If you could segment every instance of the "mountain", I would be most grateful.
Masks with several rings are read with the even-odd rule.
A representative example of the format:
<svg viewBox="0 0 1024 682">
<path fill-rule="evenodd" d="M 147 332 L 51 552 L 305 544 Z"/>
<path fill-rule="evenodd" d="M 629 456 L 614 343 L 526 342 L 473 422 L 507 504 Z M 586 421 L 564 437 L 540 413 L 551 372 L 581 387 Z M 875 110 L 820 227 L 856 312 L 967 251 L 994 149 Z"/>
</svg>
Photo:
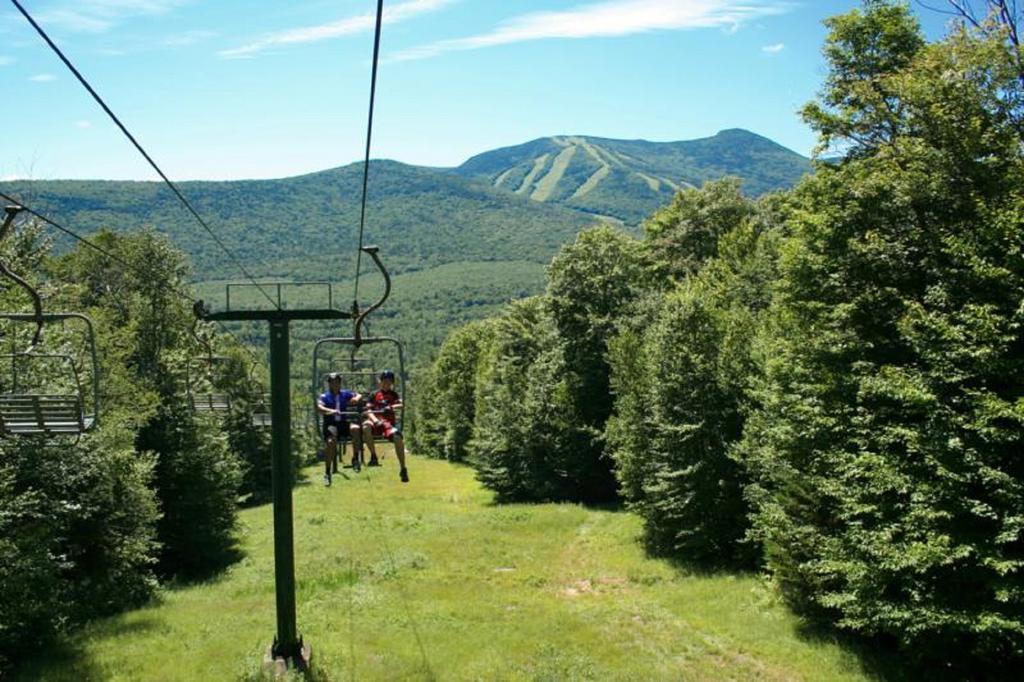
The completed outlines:
<svg viewBox="0 0 1024 682">
<path fill-rule="evenodd" d="M 701 186 L 705 181 L 731 174 L 743 178 L 745 191 L 753 196 L 793 186 L 811 167 L 808 159 L 768 139 L 744 130 L 723 130 L 711 138 L 677 142 L 629 141 L 580 136 L 565 136 L 541 138 L 521 145 L 486 152 L 470 159 L 455 170 L 458 175 L 485 180 L 493 186 L 542 203 L 557 204 L 594 214 L 612 217 L 629 224 L 637 224 L 670 199 L 680 187 Z"/>
<path fill-rule="evenodd" d="M 457 169 L 422 168 L 385 160 L 371 163 L 365 244 L 379 244 L 381 256 L 395 278 L 391 302 L 374 316 L 375 332 L 392 334 L 407 342 L 414 364 L 426 359 L 451 327 L 496 312 L 504 302 L 541 291 L 545 267 L 557 250 L 583 228 L 610 217 L 633 227 L 672 198 L 675 189 L 727 174 L 740 174 L 752 194 L 792 185 L 808 167 L 807 159 L 746 131 L 725 131 L 703 141 L 661 143 L 578 137 L 548 138 L 475 156 Z M 349 302 L 358 239 L 362 164 L 353 165 L 280 180 L 178 183 L 181 190 L 238 258 L 259 278 L 340 282 L 334 301 Z M 88 234 L 104 227 L 122 232 L 150 227 L 168 235 L 193 261 L 199 293 L 209 301 L 223 300 L 223 282 L 242 279 L 239 268 L 192 219 L 165 185 L 153 182 L 83 181 L 0 182 L 0 188 L 79 234 Z M 381 283 L 365 258 L 360 296 L 364 303 L 373 297 Z M 295 338 L 307 342 L 324 330 L 312 324 L 295 329 Z M 68 247 L 69 239 L 55 234 L 58 249 Z M 266 331 L 254 327 L 251 331 L 257 341 Z"/>
</svg>

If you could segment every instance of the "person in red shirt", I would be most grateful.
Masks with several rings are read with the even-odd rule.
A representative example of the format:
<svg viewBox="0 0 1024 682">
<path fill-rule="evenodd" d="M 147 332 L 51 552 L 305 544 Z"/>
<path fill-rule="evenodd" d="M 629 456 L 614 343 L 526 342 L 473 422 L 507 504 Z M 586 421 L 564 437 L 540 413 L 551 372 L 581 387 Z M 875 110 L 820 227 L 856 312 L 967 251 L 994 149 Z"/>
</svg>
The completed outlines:
<svg viewBox="0 0 1024 682">
<path fill-rule="evenodd" d="M 401 397 L 394 389 L 395 374 L 392 370 L 383 370 L 379 376 L 379 389 L 369 396 L 363 424 L 363 440 L 368 446 L 370 453 L 370 460 L 367 466 L 379 466 L 373 437 L 383 437 L 393 442 L 400 467 L 400 481 L 409 482 L 405 459 L 404 441 L 396 422 L 395 410 L 402 407 Z"/>
</svg>

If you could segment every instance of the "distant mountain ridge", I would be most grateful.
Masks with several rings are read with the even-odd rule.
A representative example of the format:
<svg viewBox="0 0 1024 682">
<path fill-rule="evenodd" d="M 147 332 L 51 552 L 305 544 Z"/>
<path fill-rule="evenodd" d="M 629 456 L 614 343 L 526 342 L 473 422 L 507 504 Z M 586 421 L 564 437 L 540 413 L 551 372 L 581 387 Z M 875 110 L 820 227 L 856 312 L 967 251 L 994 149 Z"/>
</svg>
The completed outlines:
<svg viewBox="0 0 1024 682">
<path fill-rule="evenodd" d="M 810 160 L 766 138 L 742 129 L 729 129 L 705 139 L 674 142 L 651 142 L 643 140 L 621 140 L 582 136 L 560 136 L 541 138 L 521 145 L 493 150 L 475 156 L 454 170 L 457 174 L 487 181 L 493 186 L 542 203 L 553 203 L 594 214 L 610 216 L 629 224 L 637 224 L 666 202 L 681 188 L 698 187 L 708 180 L 733 175 L 743 178 L 745 191 L 753 196 L 793 186 L 811 167 Z"/>
<path fill-rule="evenodd" d="M 689 142 L 662 143 L 569 136 L 547 138 L 474 156 L 457 169 L 424 168 L 385 160 L 371 162 L 365 243 L 379 243 L 382 257 L 394 276 L 394 296 L 375 317 L 376 330 L 405 339 L 414 363 L 429 356 L 452 327 L 495 313 L 505 302 L 542 291 L 545 267 L 559 248 L 586 227 L 611 217 L 633 229 L 682 188 L 726 175 L 740 175 L 750 195 L 793 185 L 810 167 L 808 160 L 766 139 L 744 131 L 724 131 L 713 137 Z M 358 163 L 310 174 L 275 180 L 179 182 L 179 188 L 251 273 L 271 279 L 353 281 L 363 169 Z M 120 233 L 150 227 L 166 235 L 192 259 L 200 295 L 216 302 L 227 280 L 240 280 L 240 270 L 195 223 L 162 183 L 76 180 L 0 182 L 0 188 L 76 232 L 86 235 L 105 227 Z M 361 297 L 372 298 L 381 282 L 371 271 Z M 68 238 L 54 234 L 59 249 L 70 245 Z"/>
</svg>

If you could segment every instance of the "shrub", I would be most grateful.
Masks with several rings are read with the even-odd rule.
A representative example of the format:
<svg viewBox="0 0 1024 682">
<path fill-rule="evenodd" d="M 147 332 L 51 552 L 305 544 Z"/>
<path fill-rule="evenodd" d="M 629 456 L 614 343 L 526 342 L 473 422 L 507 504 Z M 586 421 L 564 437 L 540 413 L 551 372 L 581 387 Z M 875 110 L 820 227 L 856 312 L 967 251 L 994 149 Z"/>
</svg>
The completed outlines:
<svg viewBox="0 0 1024 682">
<path fill-rule="evenodd" d="M 156 585 L 152 570 L 156 548 L 155 533 L 158 511 L 154 494 L 148 487 L 152 471 L 152 460 L 135 456 L 126 433 L 113 429 L 83 437 L 76 447 L 37 438 L 0 441 L 0 669 L 12 663 L 21 650 L 44 642 L 62 628 L 144 602 Z"/>
</svg>

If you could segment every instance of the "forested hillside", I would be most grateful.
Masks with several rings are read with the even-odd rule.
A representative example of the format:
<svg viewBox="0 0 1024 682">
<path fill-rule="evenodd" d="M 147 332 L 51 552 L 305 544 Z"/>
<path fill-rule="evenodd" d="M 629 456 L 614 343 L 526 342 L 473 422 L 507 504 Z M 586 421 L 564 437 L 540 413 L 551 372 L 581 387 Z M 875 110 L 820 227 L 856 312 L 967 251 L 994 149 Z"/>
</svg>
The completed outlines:
<svg viewBox="0 0 1024 682">
<path fill-rule="evenodd" d="M 399 337 L 408 345 L 411 365 L 429 357 L 452 327 L 493 313 L 506 302 L 541 292 L 544 264 L 583 228 L 608 219 L 595 215 L 620 216 L 634 223 L 670 199 L 676 188 L 733 172 L 747 179 L 744 186 L 753 193 L 794 183 L 807 168 L 806 160 L 765 139 L 743 131 L 727 131 L 707 140 L 666 144 L 578 138 L 568 148 L 548 137 L 546 144 L 566 149 L 585 143 L 559 186 L 599 162 L 610 166 L 609 176 L 583 201 L 554 201 L 564 189 L 554 188 L 551 202 L 538 201 L 538 196 L 508 191 L 509 182 L 495 183 L 488 174 L 503 163 L 524 163 L 517 148 L 493 151 L 470 160 L 456 171 L 411 166 L 391 161 L 373 161 L 370 169 L 366 243 L 379 243 L 382 257 L 395 279 L 393 298 L 374 318 L 375 331 Z M 251 273 L 268 280 L 330 280 L 338 283 L 336 304 L 350 304 L 358 229 L 362 165 L 354 165 L 281 180 L 180 183 L 182 191 Z M 77 232 L 86 234 L 104 228 L 127 233 L 147 226 L 168 237 L 192 259 L 199 294 L 215 306 L 223 301 L 223 283 L 242 278 L 240 270 L 213 242 L 162 183 L 102 181 L 19 181 L 0 184 L 0 188 Z M 297 324 L 298 358 L 304 358 L 311 339 L 341 331 L 328 325 Z M 376 294 L 381 283 L 369 263 L 364 261 L 363 303 Z M 264 330 L 253 325 L 249 340 L 261 347 Z M 55 235 L 58 252 L 71 244 L 60 235 Z"/>
<path fill-rule="evenodd" d="M 480 181 L 390 161 L 374 161 L 370 170 L 366 243 L 379 243 L 388 265 L 394 274 L 463 261 L 547 261 L 560 246 L 593 218 L 561 207 L 537 204 L 490 187 Z M 340 168 L 281 180 L 180 183 L 182 191 L 227 244 L 257 276 L 293 279 L 342 279 L 352 277 L 358 232 L 363 165 L 354 164 Z M 22 198 L 31 206 L 82 233 L 106 227 L 119 232 L 151 227 L 167 235 L 192 259 L 198 281 L 240 277 L 240 273 L 161 182 L 39 181 L 0 184 L 5 192 Z"/>
</svg>

